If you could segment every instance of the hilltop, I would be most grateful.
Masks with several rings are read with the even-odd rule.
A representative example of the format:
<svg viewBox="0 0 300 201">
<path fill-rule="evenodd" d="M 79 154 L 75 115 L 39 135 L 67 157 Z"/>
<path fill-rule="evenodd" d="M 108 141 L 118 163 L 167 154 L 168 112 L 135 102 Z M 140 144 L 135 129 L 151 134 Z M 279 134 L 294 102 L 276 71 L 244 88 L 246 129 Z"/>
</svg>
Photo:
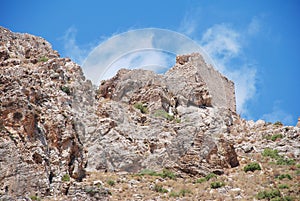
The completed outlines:
<svg viewBox="0 0 300 201">
<path fill-rule="evenodd" d="M 177 56 L 175 65 L 162 75 L 150 71 L 138 69 L 132 70 L 122 69 L 111 79 L 102 81 L 101 85 L 95 88 L 85 77 L 80 66 L 67 58 L 62 58 L 45 39 L 28 34 L 14 33 L 7 29 L 0 27 L 0 151 L 0 196 L 1 200 L 152 200 L 248 200 L 259 199 L 295 200 L 299 199 L 300 160 L 300 127 L 285 126 L 278 122 L 274 124 L 261 121 L 248 121 L 240 117 L 236 112 L 234 83 L 206 63 L 199 53 Z"/>
</svg>

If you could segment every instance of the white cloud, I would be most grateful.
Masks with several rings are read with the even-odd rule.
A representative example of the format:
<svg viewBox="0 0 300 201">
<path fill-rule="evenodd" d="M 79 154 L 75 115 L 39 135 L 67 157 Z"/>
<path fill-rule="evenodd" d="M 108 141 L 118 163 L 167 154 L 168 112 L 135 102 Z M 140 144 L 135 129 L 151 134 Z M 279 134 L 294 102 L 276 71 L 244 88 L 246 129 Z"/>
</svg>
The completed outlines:
<svg viewBox="0 0 300 201">
<path fill-rule="evenodd" d="M 256 93 L 256 84 L 255 86 L 256 80 L 256 69 L 254 68 L 250 68 L 246 66 L 236 70 L 231 71 L 225 70 L 224 73 L 226 75 L 232 80 L 235 82 L 236 97 L 237 111 L 246 116 L 249 116 L 249 112 L 247 109 L 247 101 L 248 101 L 254 97 Z"/>
<path fill-rule="evenodd" d="M 283 124 L 288 125 L 292 125 L 294 121 L 293 120 L 293 116 L 290 114 L 289 114 L 283 110 L 279 107 L 280 103 L 280 101 L 275 101 L 274 105 L 273 103 L 273 108 L 271 112 L 266 114 L 262 115 L 261 119 L 265 120 L 265 121 L 274 123 L 275 122 L 280 120 Z"/>
<path fill-rule="evenodd" d="M 183 33 L 189 36 L 195 33 L 197 27 L 197 23 L 195 19 L 195 18 L 190 15 L 186 15 L 181 22 L 179 28 L 179 32 L 182 33 Z"/>
<path fill-rule="evenodd" d="M 145 50 L 141 49 L 124 55 L 120 58 L 119 58 L 109 66 L 108 71 L 103 74 L 103 78 L 101 79 L 106 79 L 110 78 L 115 75 L 120 68 L 121 68 L 138 69 L 136 68 L 150 70 L 157 72 L 162 72 L 167 71 L 170 66 L 170 56 L 162 52 L 148 49 L 149 50 Z"/>
<path fill-rule="evenodd" d="M 216 64 L 215 68 L 225 75 L 230 79 L 234 81 L 236 89 L 237 111 L 244 116 L 248 116 L 247 106 L 247 102 L 255 96 L 256 92 L 256 68 L 245 62 L 246 58 L 243 54 L 243 47 L 244 41 L 252 34 L 259 32 L 259 20 L 254 17 L 247 27 L 243 31 L 238 31 L 227 24 L 218 24 L 211 27 L 204 32 L 199 42 L 203 49 L 194 41 L 184 36 L 172 31 L 155 29 L 145 29 L 129 31 L 122 34 L 116 35 L 104 42 L 93 50 L 83 65 L 83 69 L 86 76 L 96 84 L 100 83 L 101 78 L 106 79 L 111 77 L 121 68 L 140 67 L 156 71 L 156 72 L 168 64 L 166 57 L 162 54 L 158 54 L 158 52 L 142 52 L 146 49 L 155 49 L 166 50 L 175 54 L 187 54 L 193 52 L 199 52 L 204 55 L 208 63 Z M 197 23 L 191 15 L 187 15 L 181 22 L 180 30 L 184 33 L 190 35 L 194 35 L 197 27 Z M 83 54 L 75 43 L 74 30 L 70 29 L 67 35 L 69 39 L 68 47 L 72 50 L 73 55 L 79 57 Z M 206 52 L 213 58 L 213 63 L 205 53 Z M 238 65 L 234 62 L 237 58 L 241 61 Z"/>
<path fill-rule="evenodd" d="M 80 48 L 77 43 L 76 40 L 77 29 L 73 27 L 69 27 L 71 28 L 68 28 L 63 37 L 64 47 L 64 51 L 65 56 L 70 57 L 72 60 L 81 65 L 89 52 L 90 52 L 90 48 L 84 49 L 86 48 Z"/>
<path fill-rule="evenodd" d="M 225 59 L 230 59 L 230 58 L 238 55 L 241 49 L 239 40 L 240 34 L 236 31 L 231 28 L 228 25 L 222 24 L 218 25 L 215 25 L 207 30 L 204 33 L 200 42 L 203 47 L 208 53 L 210 56 Z"/>
<path fill-rule="evenodd" d="M 261 27 L 261 22 L 258 17 L 253 17 L 249 25 L 248 24 L 247 33 L 250 35 L 254 35 L 258 33 L 260 31 Z"/>
<path fill-rule="evenodd" d="M 246 117 L 248 115 L 247 106 L 247 101 L 254 97 L 256 90 L 256 69 L 253 67 L 249 67 L 249 64 L 243 63 L 239 66 L 233 65 L 232 59 L 239 57 L 241 61 L 242 53 L 242 40 L 241 36 L 243 33 L 236 30 L 225 24 L 218 24 L 220 25 L 215 25 L 205 31 L 200 41 L 200 43 L 206 51 L 213 59 L 216 64 L 215 68 L 225 75 L 230 79 L 234 81 L 236 90 L 237 111 Z"/>
<path fill-rule="evenodd" d="M 202 48 L 194 41 L 182 34 L 170 30 L 151 28 L 144 29 L 132 30 L 112 37 L 95 48 L 89 55 L 83 64 L 83 69 L 86 76 L 96 85 L 100 83 L 101 79 L 106 79 L 111 77 L 119 68 L 130 68 L 132 65 L 135 68 L 142 68 L 155 71 L 156 72 L 160 72 L 164 71 L 165 67 L 170 67 L 170 61 L 164 53 L 168 53 L 173 54 L 173 59 L 171 63 L 175 64 L 175 55 L 188 54 L 194 52 L 201 52 L 209 64 L 210 62 Z"/>
</svg>

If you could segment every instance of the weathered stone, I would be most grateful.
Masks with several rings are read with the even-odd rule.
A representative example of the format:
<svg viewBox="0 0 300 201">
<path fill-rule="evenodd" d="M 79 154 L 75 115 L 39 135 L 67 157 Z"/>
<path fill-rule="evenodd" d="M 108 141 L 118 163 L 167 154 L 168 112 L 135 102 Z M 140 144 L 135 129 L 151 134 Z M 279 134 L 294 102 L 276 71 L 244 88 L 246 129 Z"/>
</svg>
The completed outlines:
<svg viewBox="0 0 300 201">
<path fill-rule="evenodd" d="M 211 102 L 212 98 L 206 84 L 200 74 L 198 68 L 208 68 L 200 55 L 197 54 L 177 57 L 179 63 L 164 75 L 158 75 L 151 71 L 141 70 L 130 70 L 122 69 L 112 79 L 102 82 L 99 88 L 99 113 L 109 122 L 115 122 L 113 127 L 109 124 L 98 124 L 99 137 L 89 147 L 89 153 L 94 153 L 89 159 L 87 170 L 91 171 L 100 170 L 137 172 L 144 168 L 153 169 L 161 169 L 165 167 L 179 170 L 186 173 L 205 175 L 212 171 L 237 166 L 239 163 L 232 143 L 222 137 L 223 133 L 228 133 L 232 124 L 232 113 L 229 109 L 235 110 L 235 106 L 230 108 L 225 104 L 221 108 L 216 104 L 214 109 Z M 193 55 L 198 59 L 197 66 L 192 66 L 189 62 L 194 59 Z M 213 80 L 223 82 L 222 76 Z M 135 109 L 136 104 L 140 104 L 139 109 Z"/>
<path fill-rule="evenodd" d="M 195 83 L 199 84 L 201 87 L 205 82 L 205 87 L 209 94 L 211 98 L 211 105 L 218 107 L 224 107 L 229 109 L 234 112 L 236 112 L 235 91 L 233 82 L 229 80 L 224 76 L 213 68 L 212 66 L 207 64 L 199 53 L 194 53 L 190 55 L 184 55 L 176 57 L 176 65 L 166 72 L 166 76 L 169 78 L 175 78 L 175 83 L 177 79 L 177 84 L 172 85 L 176 88 L 182 82 L 187 82 L 188 85 Z M 191 87 L 197 92 L 196 85 Z M 185 90 L 181 91 L 184 92 Z"/>
<path fill-rule="evenodd" d="M 299 127 L 300 129 L 300 118 L 299 116 L 298 121 L 296 127 Z"/>
<path fill-rule="evenodd" d="M 111 172 L 119 172 L 117 182 L 125 182 L 122 176 L 129 172 L 136 173 L 143 169 L 161 170 L 165 168 L 173 170 L 179 176 L 205 175 L 211 173 L 227 175 L 231 168 L 239 165 L 238 157 L 244 165 L 254 155 L 260 154 L 266 147 L 278 150 L 279 154 L 290 157 L 298 162 L 300 158 L 300 127 L 278 126 L 260 120 L 256 122 L 243 120 L 235 112 L 234 84 L 205 63 L 200 54 L 194 54 L 177 56 L 175 66 L 164 75 L 160 75 L 144 70 L 120 70 L 116 76 L 109 80 L 104 81 L 98 90 L 85 78 L 80 67 L 69 59 L 60 57 L 44 39 L 27 34 L 16 34 L 0 26 L 0 179 L 0 200 L 30 200 L 31 195 L 52 200 L 108 200 L 110 191 L 102 186 L 107 184 L 103 178 L 93 177 L 85 178 L 85 176 L 98 175 L 100 171 Z M 134 180 L 131 176 L 128 185 L 130 190 L 135 190 L 143 180 Z M 131 196 L 135 199 L 143 199 L 148 197 L 137 192 Z M 220 188 L 220 193 L 226 193 L 226 188 Z M 154 184 L 150 183 L 147 188 L 153 189 Z M 248 198 L 241 194 L 238 199 Z M 236 174 L 241 173 L 233 169 Z"/>
<path fill-rule="evenodd" d="M 6 29 L 0 27 L 1 58 L 0 63 L 0 113 L 1 117 L 0 126 L 0 195 L 27 196 L 36 194 L 41 197 L 60 194 L 63 190 L 61 184 L 63 175 L 68 174 L 72 180 L 81 181 L 85 174 L 85 169 L 87 157 L 84 144 L 84 137 L 89 137 L 81 118 L 88 112 L 86 108 L 93 106 L 89 96 L 94 97 L 91 83 L 85 80 L 80 67 L 68 59 L 60 59 L 56 51 L 52 50 L 50 44 L 41 38 L 26 34 L 15 34 Z M 18 65 L 9 61 L 15 58 L 19 59 Z M 32 63 L 32 59 L 41 59 L 45 60 Z"/>
</svg>

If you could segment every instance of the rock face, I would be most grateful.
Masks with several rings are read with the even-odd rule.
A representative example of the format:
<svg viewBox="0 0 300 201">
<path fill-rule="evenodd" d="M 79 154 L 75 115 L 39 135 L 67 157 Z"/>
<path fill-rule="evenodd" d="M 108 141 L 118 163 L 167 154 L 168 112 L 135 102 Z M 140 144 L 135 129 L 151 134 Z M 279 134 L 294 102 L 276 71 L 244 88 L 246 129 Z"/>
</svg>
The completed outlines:
<svg viewBox="0 0 300 201">
<path fill-rule="evenodd" d="M 87 156 L 86 149 L 83 145 L 85 137 L 85 126 L 81 118 L 89 112 L 88 107 L 93 104 L 90 97 L 94 93 L 91 83 L 85 80 L 80 67 L 69 59 L 59 58 L 58 52 L 53 51 L 49 43 L 41 38 L 26 34 L 17 34 L 0 27 L 0 113 L 1 117 L 0 122 L 0 195 L 27 196 L 34 195 L 43 196 L 67 193 L 70 184 L 61 182 L 63 177 L 73 179 L 79 182 L 85 177 L 85 167 L 87 163 Z"/>
<path fill-rule="evenodd" d="M 80 67 L 68 58 L 60 58 L 57 52 L 52 49 L 50 44 L 42 38 L 26 34 L 16 34 L 0 26 L 0 200 L 30 200 L 33 195 L 51 200 L 108 200 L 110 191 L 102 186 L 103 182 L 90 176 L 105 173 L 119 172 L 136 173 L 144 169 L 156 170 L 169 169 L 181 177 L 206 175 L 210 173 L 221 174 L 242 163 L 240 159 L 250 158 L 255 153 L 260 153 L 266 148 L 277 149 L 278 153 L 299 161 L 300 157 L 299 147 L 300 127 L 295 127 L 272 124 L 260 120 L 256 122 L 245 120 L 236 115 L 234 84 L 229 80 L 204 62 L 203 58 L 198 54 L 177 56 L 175 66 L 163 75 L 144 70 L 120 70 L 112 79 L 103 81 L 99 88 L 94 87 L 84 76 Z M 135 197 L 142 197 L 138 193 Z"/>
<path fill-rule="evenodd" d="M 196 175 L 198 174 L 205 175 L 212 171 L 219 172 L 224 168 L 235 167 L 239 165 L 233 144 L 222 136 L 229 132 L 235 109 L 235 104 L 224 94 L 229 93 L 234 101 L 234 90 L 228 92 L 217 89 L 220 94 L 215 99 L 210 93 L 216 93 L 209 89 L 205 80 L 211 79 L 221 86 L 229 85 L 233 88 L 233 84 L 213 69 L 209 69 L 203 78 L 200 69 L 208 68 L 199 54 L 177 57 L 177 64 L 164 75 L 158 75 L 151 71 L 141 70 L 120 70 L 115 77 L 102 83 L 99 89 L 99 110 L 100 120 L 98 124 L 97 135 L 88 149 L 88 153 L 93 153 L 88 162 L 88 170 L 99 170 L 135 172 L 145 169 L 161 169 L 165 167 Z"/>
<path fill-rule="evenodd" d="M 211 105 L 218 107 L 224 107 L 229 109 L 234 112 L 236 112 L 236 107 L 235 92 L 234 83 L 217 71 L 211 66 L 205 63 L 204 59 L 199 53 L 194 53 L 190 55 L 177 56 L 175 66 L 169 70 L 166 74 L 167 77 L 173 78 L 174 83 L 181 84 L 179 83 L 184 82 L 193 83 L 192 88 L 195 91 L 199 89 L 198 84 L 205 83 L 208 91 L 211 96 Z M 184 92 L 185 90 L 181 91 Z M 176 85 L 173 86 L 176 87 Z"/>
</svg>

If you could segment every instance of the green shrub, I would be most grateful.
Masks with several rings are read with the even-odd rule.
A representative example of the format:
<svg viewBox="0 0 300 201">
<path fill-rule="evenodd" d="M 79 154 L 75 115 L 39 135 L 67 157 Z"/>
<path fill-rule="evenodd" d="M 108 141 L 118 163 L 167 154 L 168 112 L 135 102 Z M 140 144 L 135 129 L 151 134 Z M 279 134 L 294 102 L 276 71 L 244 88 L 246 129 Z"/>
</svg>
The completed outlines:
<svg viewBox="0 0 300 201">
<path fill-rule="evenodd" d="M 212 182 L 210 185 L 212 189 L 213 189 L 219 188 L 224 186 L 226 185 L 222 182 Z"/>
<path fill-rule="evenodd" d="M 141 170 L 139 174 L 139 175 L 143 176 L 143 175 L 158 176 L 160 175 L 156 172 L 152 170 L 146 169 L 142 170 Z"/>
<path fill-rule="evenodd" d="M 43 56 L 39 58 L 38 61 L 39 62 L 47 62 L 49 59 L 45 56 Z"/>
<path fill-rule="evenodd" d="M 62 180 L 63 182 L 67 182 L 70 181 L 70 175 L 69 174 L 65 174 L 64 176 L 63 174 Z"/>
<path fill-rule="evenodd" d="M 142 112 L 140 113 L 147 114 L 148 112 L 148 108 L 141 103 L 135 103 L 134 106 L 135 108 L 140 110 Z"/>
<path fill-rule="evenodd" d="M 169 113 L 164 110 L 156 110 L 154 114 L 155 117 L 162 117 L 170 121 L 172 121 L 176 118 L 174 116 L 169 114 Z"/>
<path fill-rule="evenodd" d="M 176 176 L 173 172 L 169 171 L 171 170 L 163 169 L 163 172 L 160 174 L 158 175 L 161 176 L 162 178 L 166 178 L 175 179 L 176 177 Z"/>
<path fill-rule="evenodd" d="M 197 183 L 202 183 L 206 181 L 207 181 L 207 179 L 203 177 L 198 179 L 194 182 Z"/>
<path fill-rule="evenodd" d="M 291 175 L 287 174 L 282 174 L 277 177 L 277 178 L 281 180 L 285 178 L 290 179 L 288 180 L 292 180 L 292 179 Z"/>
<path fill-rule="evenodd" d="M 246 172 L 250 171 L 254 172 L 256 170 L 261 170 L 261 168 L 259 164 L 255 162 L 253 162 L 249 164 L 244 167 L 244 171 Z"/>
<path fill-rule="evenodd" d="M 177 192 L 173 191 L 171 191 L 169 195 L 169 197 L 179 197 L 181 195 Z"/>
<path fill-rule="evenodd" d="M 157 185 L 157 183 L 154 187 L 154 191 L 161 193 L 168 193 L 168 190 L 162 187 L 164 186 L 160 185 Z"/>
<path fill-rule="evenodd" d="M 205 176 L 205 178 L 208 182 L 211 178 L 216 178 L 217 176 L 217 175 L 213 173 L 209 173 L 209 174 Z"/>
<path fill-rule="evenodd" d="M 279 155 L 277 150 L 269 149 L 271 148 L 268 148 L 264 149 L 264 150 L 262 154 L 263 156 L 272 158 L 276 160 L 276 164 L 279 165 L 295 165 L 295 161 L 293 159 L 285 158 L 284 157 Z"/>
<path fill-rule="evenodd" d="M 274 134 L 271 138 L 272 141 L 275 141 L 280 138 L 280 139 L 284 137 L 283 136 L 282 134 Z"/>
<path fill-rule="evenodd" d="M 181 123 L 181 119 L 179 118 L 177 118 L 175 119 L 176 123 Z"/>
<path fill-rule="evenodd" d="M 277 134 L 275 134 L 271 136 L 266 136 L 265 138 L 269 140 L 276 141 L 278 139 L 284 138 L 283 137 L 283 135 L 279 133 Z"/>
<path fill-rule="evenodd" d="M 286 184 L 281 184 L 277 187 L 280 189 L 288 189 L 290 187 Z"/>
<path fill-rule="evenodd" d="M 274 150 L 269 148 L 265 148 L 262 154 L 263 156 L 268 157 L 275 159 L 276 159 L 280 158 L 280 155 L 279 155 L 277 150 Z"/>
<path fill-rule="evenodd" d="M 208 181 L 213 178 L 217 178 L 217 175 L 213 173 L 210 173 L 204 177 L 200 178 L 195 181 L 195 183 L 202 183 L 206 181 Z"/>
<path fill-rule="evenodd" d="M 61 86 L 61 90 L 68 95 L 72 94 L 71 93 L 71 89 L 70 91 L 69 87 L 65 86 Z"/>
<path fill-rule="evenodd" d="M 270 200 L 270 199 L 279 197 L 280 198 L 281 196 L 280 191 L 276 189 L 273 189 L 269 191 L 261 191 L 257 194 L 257 198 L 260 200 L 261 199 L 266 199 Z"/>
<path fill-rule="evenodd" d="M 278 157 L 276 164 L 279 165 L 295 165 L 295 161 L 292 159 L 280 157 L 279 159 Z"/>
<path fill-rule="evenodd" d="M 84 191 L 88 194 L 92 196 L 93 196 L 97 193 L 99 193 L 99 189 L 96 188 L 98 187 L 94 187 L 88 186 L 84 188 Z"/>
<path fill-rule="evenodd" d="M 31 201 L 32 200 L 39 201 L 42 199 L 35 195 L 32 196 L 30 196 Z"/>
<path fill-rule="evenodd" d="M 188 189 L 181 189 L 179 193 L 179 195 L 183 196 L 183 197 L 187 194 L 191 194 L 192 192 Z"/>
<path fill-rule="evenodd" d="M 288 196 L 284 196 L 283 200 L 286 201 L 293 201 L 294 199 L 292 197 Z"/>
<path fill-rule="evenodd" d="M 107 181 L 107 183 L 108 185 L 113 186 L 115 185 L 115 181 L 110 179 Z"/>
<path fill-rule="evenodd" d="M 283 126 L 282 122 L 278 121 L 277 121 L 273 124 L 276 126 Z"/>
</svg>

